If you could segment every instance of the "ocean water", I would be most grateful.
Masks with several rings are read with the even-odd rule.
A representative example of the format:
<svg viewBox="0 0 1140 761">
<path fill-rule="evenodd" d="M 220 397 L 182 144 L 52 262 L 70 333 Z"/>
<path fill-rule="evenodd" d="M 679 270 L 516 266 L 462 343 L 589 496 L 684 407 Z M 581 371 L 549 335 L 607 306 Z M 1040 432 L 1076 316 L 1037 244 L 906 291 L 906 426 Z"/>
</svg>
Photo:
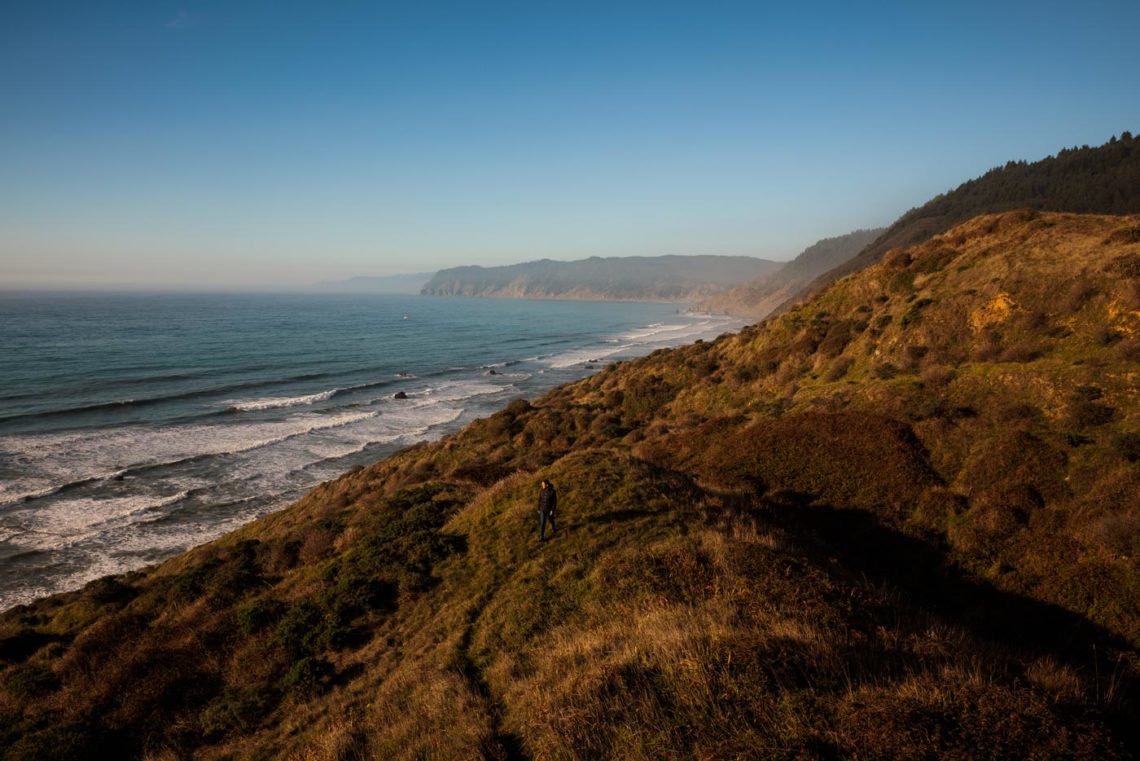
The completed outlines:
<svg viewBox="0 0 1140 761">
<path fill-rule="evenodd" d="M 152 563 L 209 540 L 291 502 L 317 484 L 418 441 L 437 438 L 520 397 L 531 398 L 560 383 L 586 376 L 606 363 L 739 328 L 727 318 L 682 314 L 667 304 L 339 295 L 0 294 L 0 609 Z"/>
</svg>

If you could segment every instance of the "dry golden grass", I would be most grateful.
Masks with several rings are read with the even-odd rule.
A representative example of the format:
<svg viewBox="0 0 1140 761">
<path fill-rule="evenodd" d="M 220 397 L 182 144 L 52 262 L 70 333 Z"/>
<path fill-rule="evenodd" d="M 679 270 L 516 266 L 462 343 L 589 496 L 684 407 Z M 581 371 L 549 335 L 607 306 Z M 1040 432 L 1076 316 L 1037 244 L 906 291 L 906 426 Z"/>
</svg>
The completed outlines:
<svg viewBox="0 0 1140 761">
<path fill-rule="evenodd" d="M 368 759 L 455 759 L 459 749 L 475 758 L 479 753 L 493 754 L 497 746 L 493 723 L 485 700 L 473 692 L 469 683 L 460 675 L 452 671 L 420 668 L 412 666 L 398 671 L 384 683 L 374 696 L 366 721 L 362 723 L 370 739 Z"/>
</svg>

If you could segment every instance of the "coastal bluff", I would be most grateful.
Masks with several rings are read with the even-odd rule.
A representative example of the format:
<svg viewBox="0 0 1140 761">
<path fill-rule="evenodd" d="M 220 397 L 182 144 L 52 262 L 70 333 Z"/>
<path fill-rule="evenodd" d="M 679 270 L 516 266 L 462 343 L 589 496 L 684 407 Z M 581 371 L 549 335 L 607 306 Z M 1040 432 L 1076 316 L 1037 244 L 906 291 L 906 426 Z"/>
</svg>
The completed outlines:
<svg viewBox="0 0 1140 761">
<path fill-rule="evenodd" d="M 531 400 L 520 399 L 436 442 L 419 444 L 320 485 L 290 507 L 148 569 L 102 579 L 0 614 L 0 759 L 473 758 L 651 759 L 656 758 L 1134 758 L 1140 745 L 1140 608 L 1138 604 L 1140 409 L 1135 392 L 1140 338 L 1140 217 L 1020 212 L 983 215 L 836 282 L 814 299 L 737 333 L 619 363 Z M 541 478 L 559 491 L 559 537 L 539 546 L 534 509 Z"/>
<path fill-rule="evenodd" d="M 496 267 L 464 266 L 439 271 L 421 290 L 422 295 L 598 300 L 661 301 L 688 303 L 704 298 L 715 292 L 746 282 L 779 268 L 781 263 L 749 256 L 684 256 L 670 255 L 651 257 L 595 257 L 574 261 L 541 260 Z"/>
</svg>

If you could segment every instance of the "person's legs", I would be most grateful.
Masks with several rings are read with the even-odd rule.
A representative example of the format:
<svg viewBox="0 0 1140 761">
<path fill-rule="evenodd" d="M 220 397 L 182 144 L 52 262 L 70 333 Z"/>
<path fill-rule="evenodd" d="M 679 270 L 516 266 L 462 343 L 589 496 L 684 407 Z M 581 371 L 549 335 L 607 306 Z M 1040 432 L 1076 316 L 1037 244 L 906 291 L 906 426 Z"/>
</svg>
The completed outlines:
<svg viewBox="0 0 1140 761">
<path fill-rule="evenodd" d="M 539 515 L 540 541 L 544 541 L 545 527 L 547 517 L 546 513 L 540 510 Z"/>
<path fill-rule="evenodd" d="M 556 529 L 555 516 L 553 512 L 549 516 L 549 521 L 552 533 L 552 537 L 556 533 Z"/>
</svg>

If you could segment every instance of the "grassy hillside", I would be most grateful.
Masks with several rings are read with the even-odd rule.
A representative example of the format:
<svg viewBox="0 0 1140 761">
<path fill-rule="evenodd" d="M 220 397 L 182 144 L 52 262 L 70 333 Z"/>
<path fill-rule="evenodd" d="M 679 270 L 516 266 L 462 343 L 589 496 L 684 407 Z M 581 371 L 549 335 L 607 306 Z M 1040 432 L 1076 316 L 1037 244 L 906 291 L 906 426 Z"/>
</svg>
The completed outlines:
<svg viewBox="0 0 1140 761">
<path fill-rule="evenodd" d="M 837 282 L 817 299 L 737 334 L 619 364 L 529 403 L 522 401 L 439 442 L 418 446 L 317 488 L 292 507 L 151 570 L 110 579 L 0 615 L 0 746 L 6 758 L 441 758 L 1129 758 L 1140 750 L 1140 218 L 1020 212 L 979 217 Z M 560 487 L 560 535 L 541 546 L 535 539 L 534 501 L 541 476 Z"/>
<path fill-rule="evenodd" d="M 644 300 L 690 302 L 716 291 L 754 278 L 781 266 L 776 262 L 745 256 L 659 256 L 655 257 L 596 257 L 575 261 L 542 260 L 498 267 L 467 266 L 441 270 L 421 289 L 425 295 L 533 298 Z"/>
<path fill-rule="evenodd" d="M 1037 162 L 1012 161 L 935 198 L 903 215 L 862 251 L 818 276 L 777 308 L 784 308 L 805 295 L 816 294 L 837 278 L 860 270 L 878 261 L 891 249 L 916 245 L 978 215 L 1027 208 L 1035 210 L 1123 215 L 1140 213 L 1140 142 L 1127 131 L 1100 146 L 1065 149 Z"/>
<path fill-rule="evenodd" d="M 711 296 L 697 304 L 695 308 L 702 311 L 729 313 L 759 319 L 764 317 L 789 299 L 794 297 L 817 277 L 832 270 L 858 254 L 883 233 L 883 229 L 860 230 L 837 237 L 820 240 L 800 253 L 797 257 L 780 268 Z"/>
</svg>

